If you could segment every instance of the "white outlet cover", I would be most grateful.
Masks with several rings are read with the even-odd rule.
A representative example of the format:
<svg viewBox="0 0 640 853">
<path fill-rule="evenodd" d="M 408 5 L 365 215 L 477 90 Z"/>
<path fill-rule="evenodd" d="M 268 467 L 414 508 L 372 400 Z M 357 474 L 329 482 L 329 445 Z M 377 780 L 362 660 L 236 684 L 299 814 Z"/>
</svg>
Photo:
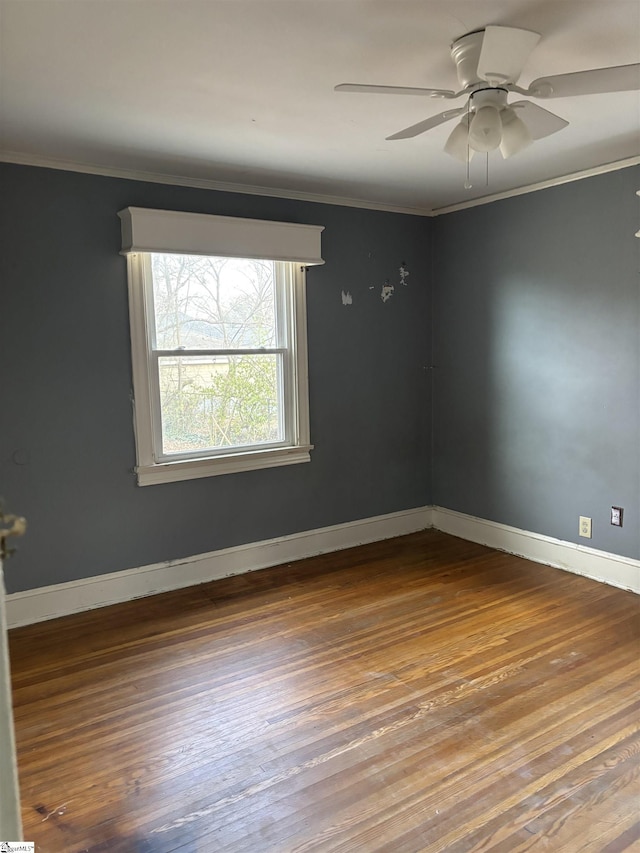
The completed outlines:
<svg viewBox="0 0 640 853">
<path fill-rule="evenodd" d="M 579 535 L 584 538 L 591 538 L 591 531 L 592 519 L 589 517 L 584 517 L 580 516 L 579 519 Z"/>
<path fill-rule="evenodd" d="M 611 508 L 611 519 L 610 524 L 616 526 L 622 526 L 622 508 L 613 506 Z"/>
</svg>

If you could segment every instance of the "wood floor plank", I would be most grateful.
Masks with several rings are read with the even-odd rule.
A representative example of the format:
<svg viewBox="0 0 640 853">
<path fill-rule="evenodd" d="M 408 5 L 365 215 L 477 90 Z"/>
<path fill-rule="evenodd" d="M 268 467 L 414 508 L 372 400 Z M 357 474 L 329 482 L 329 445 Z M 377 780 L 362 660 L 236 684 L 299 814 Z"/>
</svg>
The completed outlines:
<svg viewBox="0 0 640 853">
<path fill-rule="evenodd" d="M 404 537 L 11 631 L 15 716 L 25 835 L 41 853 L 303 853 L 396 853 L 551 850 L 572 853 L 614 853 L 638 846 L 640 819 L 640 631 L 638 596 L 432 531 Z"/>
</svg>

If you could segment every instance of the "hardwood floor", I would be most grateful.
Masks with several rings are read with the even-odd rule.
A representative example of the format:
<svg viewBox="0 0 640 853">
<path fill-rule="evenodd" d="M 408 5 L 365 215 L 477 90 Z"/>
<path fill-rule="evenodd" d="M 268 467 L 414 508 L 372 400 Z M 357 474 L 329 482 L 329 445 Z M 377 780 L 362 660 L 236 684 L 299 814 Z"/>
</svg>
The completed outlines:
<svg viewBox="0 0 640 853">
<path fill-rule="evenodd" d="M 11 631 L 16 729 L 25 836 L 43 853 L 171 853 L 289 853 L 306 851 L 412 853 L 419 851 L 554 851 L 606 853 L 640 849 L 640 729 L 638 596 L 431 531 L 421 533 Z"/>
</svg>

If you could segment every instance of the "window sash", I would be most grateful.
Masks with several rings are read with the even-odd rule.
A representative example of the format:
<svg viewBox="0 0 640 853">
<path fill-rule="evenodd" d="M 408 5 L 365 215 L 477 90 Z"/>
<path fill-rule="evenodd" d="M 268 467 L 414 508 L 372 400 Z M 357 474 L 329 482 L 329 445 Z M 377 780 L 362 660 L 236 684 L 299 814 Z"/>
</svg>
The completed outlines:
<svg viewBox="0 0 640 853">
<path fill-rule="evenodd" d="M 203 353 L 197 350 L 151 351 L 150 356 L 150 368 L 153 399 L 153 417 L 154 457 L 156 462 L 175 461 L 224 456 L 230 453 L 246 452 L 254 449 L 265 450 L 290 446 L 290 420 L 285 404 L 285 384 L 284 379 L 285 363 L 289 354 L 285 348 L 268 352 L 261 350 L 245 350 L 241 353 L 231 351 L 232 356 L 240 354 L 261 356 L 267 354 L 278 354 L 276 379 L 277 383 L 278 417 L 279 434 L 283 436 L 281 440 L 207 447 L 188 451 L 165 452 L 162 419 L 162 408 L 160 388 L 160 359 L 164 357 L 200 357 Z"/>
<path fill-rule="evenodd" d="M 231 348 L 209 349 L 188 349 L 184 348 L 168 349 L 151 349 L 150 354 L 154 357 L 193 357 L 247 355 L 265 355 L 287 353 L 286 347 L 262 347 L 260 348 L 241 348 L 235 349 Z"/>
<path fill-rule="evenodd" d="M 207 350 L 163 350 L 154 348 L 155 332 L 155 317 L 150 253 L 128 254 L 130 290 L 129 294 L 132 335 L 132 349 L 134 392 L 134 412 L 138 483 L 143 485 L 309 461 L 312 447 L 309 441 L 308 386 L 306 335 L 305 268 L 295 264 L 276 262 L 274 270 L 277 347 Z M 159 359 L 164 356 L 201 356 L 208 355 L 276 354 L 281 364 L 279 374 L 280 412 L 282 441 L 202 450 L 185 453 L 163 453 L 159 374 Z"/>
</svg>

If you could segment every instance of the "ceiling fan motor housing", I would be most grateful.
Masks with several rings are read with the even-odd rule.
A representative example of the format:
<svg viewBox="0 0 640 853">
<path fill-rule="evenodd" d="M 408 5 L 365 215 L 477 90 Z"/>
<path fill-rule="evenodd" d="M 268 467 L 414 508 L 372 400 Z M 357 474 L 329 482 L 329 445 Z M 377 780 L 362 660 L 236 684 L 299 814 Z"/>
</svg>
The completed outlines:
<svg viewBox="0 0 640 853">
<path fill-rule="evenodd" d="M 487 87 L 482 89 L 478 89 L 472 92 L 469 99 L 469 106 L 471 111 L 476 111 L 486 106 L 492 107 L 499 111 L 507 106 L 507 100 L 508 92 L 506 89 L 498 87 Z"/>
<path fill-rule="evenodd" d="M 466 89 L 480 82 L 477 72 L 484 33 L 484 29 L 467 34 L 456 40 L 451 47 L 451 55 L 456 67 L 458 79 L 461 89 Z"/>
</svg>

